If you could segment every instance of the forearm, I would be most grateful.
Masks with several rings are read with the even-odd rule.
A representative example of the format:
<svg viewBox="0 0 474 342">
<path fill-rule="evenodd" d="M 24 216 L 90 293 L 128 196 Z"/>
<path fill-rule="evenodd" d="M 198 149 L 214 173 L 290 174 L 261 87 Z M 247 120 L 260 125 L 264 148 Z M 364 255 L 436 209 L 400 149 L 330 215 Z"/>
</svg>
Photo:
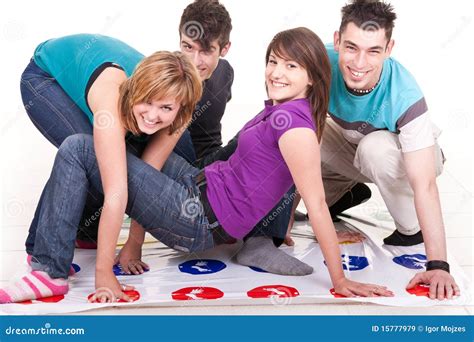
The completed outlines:
<svg viewBox="0 0 474 342">
<path fill-rule="evenodd" d="M 127 243 L 132 243 L 135 245 L 139 246 L 143 245 L 143 244 L 145 237 L 145 231 L 141 225 L 136 221 L 132 219 L 131 222 L 128 240 L 127 239 Z"/>
<path fill-rule="evenodd" d="M 415 196 L 415 205 L 417 216 L 423 236 L 428 260 L 442 260 L 446 261 L 447 257 L 446 248 L 446 239 L 438 190 L 436 182 L 432 182 L 424 188 L 414 190 Z"/>
<path fill-rule="evenodd" d="M 124 212 L 125 212 L 125 206 L 121 203 L 117 203 L 109 205 L 105 202 L 101 215 L 99 224 L 97 253 L 96 272 L 105 271 L 110 271 L 113 267 L 117 242 L 122 225 Z"/>
<path fill-rule="evenodd" d="M 309 204 L 305 202 L 312 227 L 315 235 L 318 241 L 328 268 L 331 280 L 334 286 L 339 280 L 345 277 L 342 267 L 341 254 L 335 229 L 330 216 L 329 209 L 323 200 L 324 203 L 317 205 Z"/>
</svg>

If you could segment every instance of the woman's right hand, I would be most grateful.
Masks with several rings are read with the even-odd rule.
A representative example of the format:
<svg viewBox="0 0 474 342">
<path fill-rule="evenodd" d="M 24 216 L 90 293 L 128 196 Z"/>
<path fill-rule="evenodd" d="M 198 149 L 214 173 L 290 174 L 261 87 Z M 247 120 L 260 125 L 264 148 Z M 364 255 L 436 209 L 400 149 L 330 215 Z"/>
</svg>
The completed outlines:
<svg viewBox="0 0 474 342">
<path fill-rule="evenodd" d="M 134 290 L 133 286 L 124 285 L 119 283 L 115 275 L 111 269 L 109 272 L 103 271 L 104 272 L 96 271 L 96 277 L 95 282 L 96 290 L 93 296 L 89 300 L 89 302 L 108 303 L 116 302 L 121 299 L 128 302 L 133 300 L 122 291 L 127 291 Z"/>
<path fill-rule="evenodd" d="M 393 297 L 394 293 L 385 286 L 381 286 L 373 284 L 368 284 L 356 282 L 348 279 L 344 277 L 342 278 L 334 284 L 334 288 L 336 293 L 348 297 Z"/>
</svg>

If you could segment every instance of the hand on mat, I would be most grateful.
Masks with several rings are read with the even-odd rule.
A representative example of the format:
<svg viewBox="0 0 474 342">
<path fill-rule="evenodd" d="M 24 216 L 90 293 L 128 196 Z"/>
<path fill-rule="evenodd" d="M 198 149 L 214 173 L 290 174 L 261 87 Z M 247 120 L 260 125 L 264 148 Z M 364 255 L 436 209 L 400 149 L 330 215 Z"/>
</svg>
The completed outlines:
<svg viewBox="0 0 474 342">
<path fill-rule="evenodd" d="M 284 239 L 284 243 L 289 246 L 294 246 L 295 244 L 295 243 L 290 234 L 287 234 Z"/>
<path fill-rule="evenodd" d="M 93 296 L 89 300 L 89 302 L 110 303 L 115 302 L 121 299 L 128 302 L 133 300 L 122 291 L 127 291 L 134 290 L 134 287 L 126 285 L 120 284 L 112 271 L 109 272 L 104 272 L 96 273 L 96 278 L 95 283 L 96 287 L 96 291 Z"/>
<path fill-rule="evenodd" d="M 337 237 L 339 243 L 356 243 L 364 241 L 366 239 L 364 235 L 363 235 L 359 232 L 354 231 L 342 230 L 336 230 Z"/>
<path fill-rule="evenodd" d="M 144 273 L 145 269 L 149 270 L 149 266 L 145 262 L 141 261 L 142 253 L 141 245 L 131 242 L 128 239 L 127 241 L 115 259 L 115 264 L 120 264 L 123 271 L 129 274 L 134 273 L 132 274 L 138 275 Z"/>
<path fill-rule="evenodd" d="M 352 281 L 346 278 L 343 278 L 335 284 L 334 283 L 334 288 L 336 293 L 343 295 L 347 297 L 358 297 L 356 296 L 365 297 L 393 297 L 394 295 L 392 291 L 388 290 L 386 286 L 381 286 L 373 284 L 368 284 Z"/>
<path fill-rule="evenodd" d="M 432 271 L 427 271 L 416 274 L 410 281 L 407 286 L 407 289 L 410 289 L 414 287 L 418 284 L 430 284 L 429 295 L 429 299 L 437 299 L 442 300 L 446 298 L 451 300 L 455 296 L 460 296 L 460 290 L 454 279 L 448 272 L 441 270 L 430 270 Z"/>
</svg>

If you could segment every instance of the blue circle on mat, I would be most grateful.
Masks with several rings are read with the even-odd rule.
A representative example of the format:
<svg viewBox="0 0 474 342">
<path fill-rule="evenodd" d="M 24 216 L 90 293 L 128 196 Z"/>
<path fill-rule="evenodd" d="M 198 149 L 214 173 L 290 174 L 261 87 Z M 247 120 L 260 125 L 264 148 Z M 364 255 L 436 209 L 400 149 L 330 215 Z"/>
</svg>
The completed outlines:
<svg viewBox="0 0 474 342">
<path fill-rule="evenodd" d="M 128 274 L 124 272 L 120 264 L 117 264 L 113 266 L 113 271 L 116 276 L 133 276 L 136 275 L 132 273 Z M 148 272 L 149 270 L 150 269 L 143 268 L 144 272 Z"/>
<path fill-rule="evenodd" d="M 422 254 L 405 254 L 400 256 L 399 256 L 392 259 L 395 263 L 410 269 L 424 269 L 427 259 L 426 255 Z"/>
<path fill-rule="evenodd" d="M 74 270 L 76 274 L 77 273 L 81 270 L 81 268 L 78 264 L 72 263 L 71 266 Z"/>
<path fill-rule="evenodd" d="M 226 264 L 221 261 L 217 260 L 207 259 L 193 259 L 195 260 L 190 260 L 180 264 L 179 266 L 179 270 L 184 273 L 187 273 L 195 275 L 210 274 L 219 272 L 226 268 Z"/>
<path fill-rule="evenodd" d="M 254 271 L 262 273 L 268 273 L 268 272 L 260 268 L 252 266 L 250 266 L 248 267 Z"/>
<path fill-rule="evenodd" d="M 360 256 L 351 256 L 349 255 L 347 256 L 343 254 L 341 256 L 342 260 L 342 264 L 343 270 L 356 271 L 361 270 L 365 268 L 369 265 L 368 259 L 366 257 Z M 327 267 L 327 264 L 325 260 L 324 263 Z"/>
</svg>

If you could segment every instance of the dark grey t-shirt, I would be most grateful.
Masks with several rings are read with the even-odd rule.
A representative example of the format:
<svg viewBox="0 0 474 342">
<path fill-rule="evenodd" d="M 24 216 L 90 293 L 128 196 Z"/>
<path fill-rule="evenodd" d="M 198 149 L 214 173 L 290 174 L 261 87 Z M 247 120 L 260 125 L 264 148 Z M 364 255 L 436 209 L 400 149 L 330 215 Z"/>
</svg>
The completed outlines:
<svg viewBox="0 0 474 342">
<path fill-rule="evenodd" d="M 204 82 L 203 96 L 196 106 L 191 124 L 188 128 L 190 132 L 197 159 L 217 150 L 222 145 L 221 122 L 227 103 L 231 98 L 231 88 L 234 77 L 234 71 L 228 61 L 220 59 L 217 67 L 209 79 Z"/>
</svg>

